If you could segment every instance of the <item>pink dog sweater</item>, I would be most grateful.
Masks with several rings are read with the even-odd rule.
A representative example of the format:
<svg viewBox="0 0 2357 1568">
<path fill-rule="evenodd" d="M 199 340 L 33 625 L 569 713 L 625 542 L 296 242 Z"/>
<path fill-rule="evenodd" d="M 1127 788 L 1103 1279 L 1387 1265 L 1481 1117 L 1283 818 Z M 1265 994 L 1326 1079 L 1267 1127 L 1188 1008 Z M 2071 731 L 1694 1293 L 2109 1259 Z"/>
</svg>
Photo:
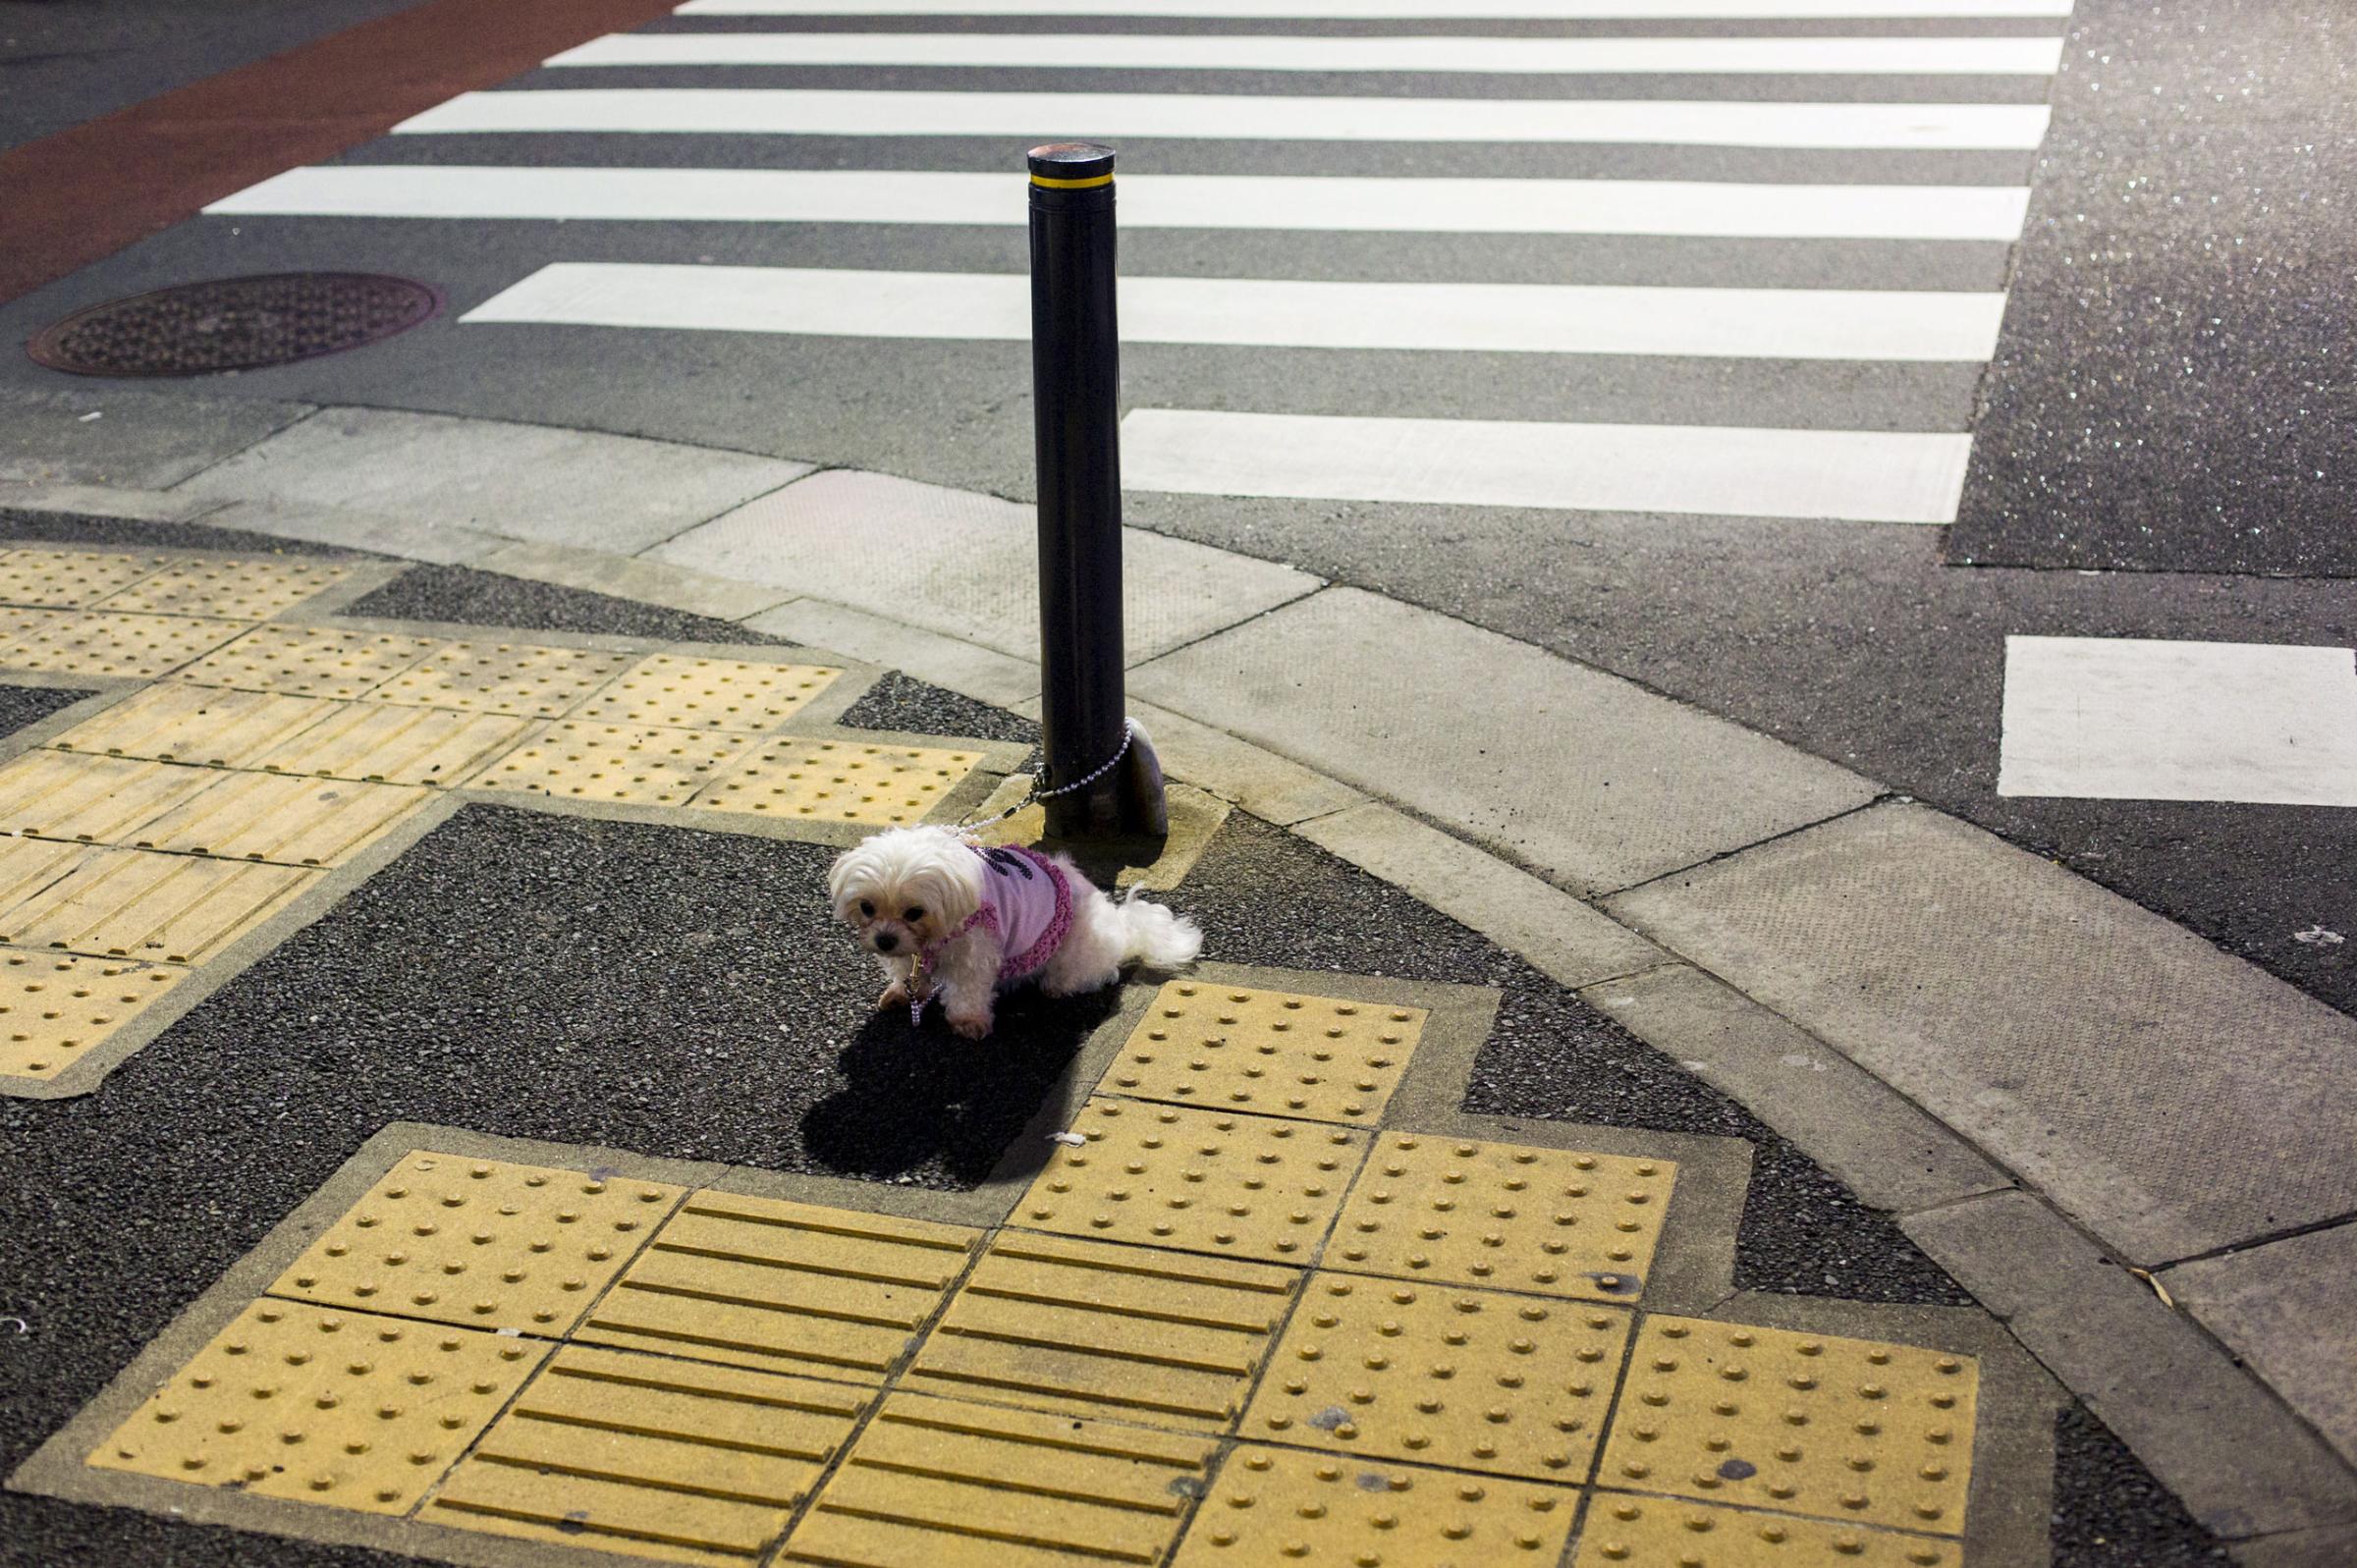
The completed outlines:
<svg viewBox="0 0 2357 1568">
<path fill-rule="evenodd" d="M 933 992 L 930 971 L 936 953 L 979 925 L 998 936 L 1004 954 L 997 979 L 1001 986 L 1025 977 L 1043 967 L 1060 947 L 1071 925 L 1071 892 L 1065 874 L 1049 857 L 1024 846 L 974 848 L 984 865 L 978 908 L 952 932 L 921 949 L 910 992 L 911 1023 L 917 1022 Z"/>
</svg>

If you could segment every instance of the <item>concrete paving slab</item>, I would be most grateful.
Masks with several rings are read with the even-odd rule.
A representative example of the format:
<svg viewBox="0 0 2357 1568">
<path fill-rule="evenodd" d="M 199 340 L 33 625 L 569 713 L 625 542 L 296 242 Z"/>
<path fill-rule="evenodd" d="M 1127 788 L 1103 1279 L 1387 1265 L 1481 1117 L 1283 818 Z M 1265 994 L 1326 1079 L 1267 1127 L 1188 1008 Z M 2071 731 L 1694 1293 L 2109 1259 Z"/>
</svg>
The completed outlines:
<svg viewBox="0 0 2357 1568">
<path fill-rule="evenodd" d="M 715 619 L 737 621 L 776 607 L 789 596 L 778 590 L 609 551 L 544 543 L 508 544 L 475 563 L 479 569 L 639 601 Z"/>
<path fill-rule="evenodd" d="M 77 514 L 148 521 L 178 521 L 197 516 L 216 508 L 218 504 L 165 491 L 72 483 L 24 483 L 0 480 L 0 511 L 56 514 Z"/>
<path fill-rule="evenodd" d="M 2260 1247 L 2170 1269 L 2162 1277 L 2181 1304 L 2222 1340 L 2353 1463 L 2357 1465 L 2357 1224 L 2343 1224 Z"/>
<path fill-rule="evenodd" d="M 1687 965 L 1675 964 L 1586 988 L 1582 998 L 1714 1086 L 1734 1097 L 1831 1171 L 1870 1206 L 1903 1212 L 2007 1187 L 2008 1177 L 1945 1127 L 1876 1078 L 1765 1007 Z"/>
<path fill-rule="evenodd" d="M 206 523 L 255 533 L 398 556 L 442 565 L 457 565 L 481 559 L 506 543 L 499 536 L 465 526 L 339 509 L 257 501 L 233 501 L 205 514 Z"/>
<path fill-rule="evenodd" d="M 229 500 L 266 500 L 288 508 L 325 506 L 441 524 L 459 524 L 513 537 L 634 553 L 810 471 L 808 465 L 737 453 L 558 428 L 379 409 L 330 408 L 203 473 L 182 488 L 192 495 Z"/>
<path fill-rule="evenodd" d="M 1035 664 L 939 633 L 903 625 L 884 618 L 816 599 L 796 599 L 744 620 L 747 629 L 810 646 L 824 647 L 898 670 L 978 701 L 1004 706 L 1023 702 L 1037 693 L 1040 683 Z"/>
<path fill-rule="evenodd" d="M 2236 1543 L 2231 1548 L 2234 1562 L 2242 1568 L 2343 1568 L 2357 1560 L 2357 1528 L 2334 1528 L 2322 1530 L 2290 1532 Z"/>
<path fill-rule="evenodd" d="M 1516 952 L 1562 985 L 1577 987 L 1669 963 L 1668 955 L 1630 931 L 1548 884 L 1386 805 L 1364 803 L 1299 826 L 1302 837 L 1410 893 Z"/>
<path fill-rule="evenodd" d="M 2205 1526 L 2220 1536 L 2239 1537 L 2357 1520 L 2357 1479 L 2288 1411 L 2179 1315 L 2041 1201 L 2023 1192 L 2005 1192 L 1967 1200 L 1904 1218 L 1906 1232 L 2013 1329 L 2015 1336 L 2120 1436 Z"/>
<path fill-rule="evenodd" d="M 308 416 L 309 405 L 137 390 L 97 381 L 39 390 L 17 388 L 0 391 L 0 427 L 8 430 L 7 451 L 0 459 L 0 480 L 28 484 L 79 484 L 137 490 L 161 490 L 174 486 Z"/>
<path fill-rule="evenodd" d="M 1229 799 L 1266 821 L 1288 827 L 1363 801 L 1360 792 L 1267 750 L 1131 695 L 1128 713 L 1147 729 L 1166 771 Z M 1021 711 L 1036 714 L 1038 703 L 1034 697 Z"/>
<path fill-rule="evenodd" d="M 872 473 L 834 469 L 761 498 L 649 551 L 655 559 L 823 598 L 1031 660 L 1038 652 L 1036 523 L 1031 506 Z M 1148 660 L 1317 589 L 1321 580 L 1289 568 L 1132 529 L 1125 531 L 1126 573 L 1124 611 L 1127 651 L 1132 661 Z"/>
<path fill-rule="evenodd" d="M 1877 793 L 1872 783 L 1774 741 L 1528 645 L 1361 590 L 1340 588 L 1279 610 L 1135 672 L 1130 688 L 1153 701 L 1255 741 L 1468 835 L 1582 894 L 1613 892 L 1855 808 Z"/>
<path fill-rule="evenodd" d="M 2344 1157 L 2357 1133 L 2357 1088 L 2346 1067 L 2357 1047 L 2357 1024 L 2167 921 L 1992 836 L 1923 807 L 1889 805 L 1623 894 L 1607 908 L 1833 1046 L 2038 1186 L 2130 1261 L 2152 1267 L 2357 1211 L 2357 1167 Z"/>
</svg>

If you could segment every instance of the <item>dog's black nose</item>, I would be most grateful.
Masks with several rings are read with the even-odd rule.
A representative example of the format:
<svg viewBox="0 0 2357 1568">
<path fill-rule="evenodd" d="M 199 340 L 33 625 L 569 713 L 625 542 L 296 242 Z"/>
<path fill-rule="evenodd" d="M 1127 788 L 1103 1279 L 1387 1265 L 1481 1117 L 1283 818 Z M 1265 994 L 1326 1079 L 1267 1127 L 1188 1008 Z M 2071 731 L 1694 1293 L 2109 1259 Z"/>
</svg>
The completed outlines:
<svg viewBox="0 0 2357 1568">
<path fill-rule="evenodd" d="M 896 948 L 899 939 L 895 933 L 887 931 L 876 934 L 873 940 L 874 947 L 880 952 L 891 952 Z"/>
</svg>

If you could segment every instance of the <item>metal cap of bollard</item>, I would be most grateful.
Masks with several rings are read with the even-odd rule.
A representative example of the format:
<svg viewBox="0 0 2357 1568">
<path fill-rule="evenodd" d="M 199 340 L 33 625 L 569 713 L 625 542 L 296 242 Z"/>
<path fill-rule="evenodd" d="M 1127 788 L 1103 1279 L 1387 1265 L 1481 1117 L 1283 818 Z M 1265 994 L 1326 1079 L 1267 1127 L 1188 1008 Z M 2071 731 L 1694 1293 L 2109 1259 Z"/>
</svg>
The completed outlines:
<svg viewBox="0 0 2357 1568">
<path fill-rule="evenodd" d="M 1027 154 L 1030 175 L 1033 186 L 1053 189 L 1076 189 L 1103 187 L 1112 183 L 1116 154 L 1112 147 L 1088 142 L 1057 142 L 1034 147 Z"/>
</svg>

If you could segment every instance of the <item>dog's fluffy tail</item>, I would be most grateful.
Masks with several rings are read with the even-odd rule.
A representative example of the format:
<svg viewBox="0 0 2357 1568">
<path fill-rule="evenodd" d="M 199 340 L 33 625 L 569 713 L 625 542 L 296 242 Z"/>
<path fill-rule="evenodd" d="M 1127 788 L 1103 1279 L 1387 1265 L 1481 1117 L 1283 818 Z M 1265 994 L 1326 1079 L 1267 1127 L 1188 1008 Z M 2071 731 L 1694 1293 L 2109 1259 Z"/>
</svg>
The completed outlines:
<svg viewBox="0 0 2357 1568">
<path fill-rule="evenodd" d="M 1162 905 L 1142 900 L 1133 888 L 1115 907 L 1119 916 L 1123 946 L 1121 962 L 1140 961 L 1154 969 L 1177 970 L 1196 958 L 1203 942 L 1201 930 L 1191 921 Z"/>
</svg>

